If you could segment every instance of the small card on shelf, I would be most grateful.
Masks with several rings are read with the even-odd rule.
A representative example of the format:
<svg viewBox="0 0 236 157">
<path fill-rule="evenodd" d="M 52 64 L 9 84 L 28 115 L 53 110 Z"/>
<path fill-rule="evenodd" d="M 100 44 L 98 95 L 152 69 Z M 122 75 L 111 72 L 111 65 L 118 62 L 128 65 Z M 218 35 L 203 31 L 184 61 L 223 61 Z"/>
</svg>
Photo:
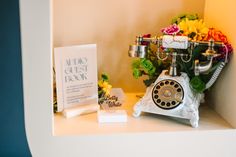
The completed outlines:
<svg viewBox="0 0 236 157">
<path fill-rule="evenodd" d="M 99 124 L 100 123 L 107 123 L 122 122 L 127 122 L 127 112 L 124 110 L 99 110 L 97 114 Z"/>
</svg>

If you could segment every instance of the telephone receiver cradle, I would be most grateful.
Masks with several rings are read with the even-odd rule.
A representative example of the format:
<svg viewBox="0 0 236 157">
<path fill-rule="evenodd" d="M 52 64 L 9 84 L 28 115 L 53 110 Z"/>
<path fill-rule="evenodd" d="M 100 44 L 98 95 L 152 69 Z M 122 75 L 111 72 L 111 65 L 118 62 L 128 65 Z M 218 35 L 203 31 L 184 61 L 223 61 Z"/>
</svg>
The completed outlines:
<svg viewBox="0 0 236 157">
<path fill-rule="evenodd" d="M 207 63 L 200 63 L 199 60 L 195 60 L 194 72 L 196 76 L 200 74 L 208 71 L 212 66 L 212 62 L 213 58 L 219 56 L 214 49 L 215 46 L 222 46 L 222 44 L 214 42 L 212 39 L 207 42 L 197 41 L 191 41 L 185 36 L 179 36 L 163 35 L 165 36 L 150 38 L 144 38 L 139 35 L 136 39 L 136 44 L 129 47 L 129 56 L 132 57 L 145 58 L 147 51 L 147 45 L 142 44 L 143 42 L 152 43 L 157 45 L 157 59 L 164 60 L 168 57 L 172 57 L 172 62 L 170 66 L 169 70 L 163 70 L 159 76 L 154 83 L 147 87 L 145 95 L 135 104 L 134 108 L 133 117 L 139 117 L 143 111 L 144 112 L 163 115 L 180 118 L 187 119 L 189 120 L 192 127 L 198 127 L 199 115 L 198 109 L 201 101 L 204 101 L 204 93 L 200 94 L 193 91 L 190 87 L 189 82 L 189 78 L 186 73 L 177 71 L 177 67 L 176 58 L 180 56 L 183 62 L 189 62 L 192 56 L 192 52 L 195 47 L 199 45 L 208 45 L 208 48 L 204 54 L 207 58 Z M 178 49 L 188 49 L 189 54 L 181 54 L 174 51 L 171 53 L 166 53 L 166 57 L 161 57 L 160 53 L 164 53 L 166 52 L 160 52 L 160 48 L 161 46 L 165 48 Z M 213 80 L 210 80 L 208 86 L 213 84 L 214 80 L 215 81 L 219 74 L 214 76 Z M 217 69 L 219 73 L 223 67 L 221 69 Z M 187 60 L 184 58 L 188 58 Z"/>
</svg>

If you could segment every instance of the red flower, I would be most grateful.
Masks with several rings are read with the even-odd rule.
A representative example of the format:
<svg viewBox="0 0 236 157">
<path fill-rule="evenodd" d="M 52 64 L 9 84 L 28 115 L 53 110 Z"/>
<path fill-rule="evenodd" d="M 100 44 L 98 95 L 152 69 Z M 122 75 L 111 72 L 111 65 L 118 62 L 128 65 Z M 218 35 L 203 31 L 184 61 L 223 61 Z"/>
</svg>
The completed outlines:
<svg viewBox="0 0 236 157">
<path fill-rule="evenodd" d="M 151 34 L 145 34 L 141 37 L 146 38 L 150 38 L 151 36 Z M 142 41 L 141 44 L 144 45 L 148 45 L 149 43 L 150 42 Z"/>
</svg>

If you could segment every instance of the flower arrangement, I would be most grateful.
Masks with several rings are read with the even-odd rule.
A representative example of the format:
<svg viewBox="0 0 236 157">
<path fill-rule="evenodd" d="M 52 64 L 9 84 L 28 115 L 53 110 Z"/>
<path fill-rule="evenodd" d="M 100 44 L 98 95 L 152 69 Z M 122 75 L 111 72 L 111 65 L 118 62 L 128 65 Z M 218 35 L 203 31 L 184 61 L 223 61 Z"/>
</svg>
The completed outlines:
<svg viewBox="0 0 236 157">
<path fill-rule="evenodd" d="M 171 35 L 188 36 L 191 40 L 200 41 L 208 41 L 212 39 L 217 42 L 221 42 L 226 46 L 217 48 L 215 48 L 221 55 L 213 60 L 213 65 L 211 69 L 207 73 L 201 74 L 198 76 L 194 76 L 194 60 L 198 59 L 203 61 L 207 59 L 201 53 L 205 52 L 208 46 L 200 46 L 196 47 L 193 51 L 192 57 L 190 61 L 186 63 L 179 59 L 177 59 L 178 67 L 180 71 L 186 73 L 190 79 L 190 85 L 193 90 L 198 93 L 203 93 L 206 89 L 206 84 L 210 79 L 214 72 L 217 67 L 220 66 L 219 62 L 224 62 L 226 58 L 229 59 L 233 51 L 233 49 L 226 36 L 219 30 L 215 28 L 208 28 L 203 20 L 198 18 L 200 17 L 196 14 L 182 14 L 172 19 L 171 25 L 165 28 L 161 29 L 162 35 Z M 168 59 L 164 61 L 158 60 L 154 51 L 148 46 L 147 58 L 143 59 L 137 59 L 133 61 L 132 65 L 133 75 L 136 79 L 144 75 L 148 76 L 148 78 L 144 80 L 144 85 L 148 86 L 155 81 L 162 71 L 166 69 L 170 66 L 171 61 L 172 60 Z M 175 50 L 175 51 L 187 54 L 187 50 Z M 167 49 L 164 51 L 174 51 L 171 49 Z M 148 34 L 144 37 L 149 37 L 152 35 Z M 141 44 L 147 44 L 146 42 Z"/>
<path fill-rule="evenodd" d="M 98 94 L 99 98 L 106 96 L 108 96 L 110 93 L 110 91 L 112 87 L 113 86 L 109 84 L 109 76 L 107 74 L 103 73 L 102 75 L 101 73 L 101 78 L 98 82 Z"/>
<path fill-rule="evenodd" d="M 99 98 L 98 102 L 100 105 L 104 104 L 108 104 L 109 107 L 117 106 L 121 106 L 121 104 L 118 100 L 118 97 L 113 95 L 113 96 L 110 95 L 112 87 L 112 86 L 109 82 L 109 76 L 107 74 L 103 73 L 102 75 L 101 73 L 101 78 L 98 82 L 98 98 Z"/>
</svg>

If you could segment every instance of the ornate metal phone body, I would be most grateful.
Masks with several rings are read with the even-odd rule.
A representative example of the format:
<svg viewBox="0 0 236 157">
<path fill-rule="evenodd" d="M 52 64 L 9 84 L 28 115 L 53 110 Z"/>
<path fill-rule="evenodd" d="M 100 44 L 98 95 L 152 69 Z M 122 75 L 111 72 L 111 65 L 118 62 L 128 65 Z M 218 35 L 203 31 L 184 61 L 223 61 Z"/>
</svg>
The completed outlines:
<svg viewBox="0 0 236 157">
<path fill-rule="evenodd" d="M 136 103 L 134 107 L 134 111 L 133 115 L 136 117 L 140 116 L 142 112 L 146 112 L 182 118 L 190 120 L 190 124 L 194 127 L 198 127 L 199 116 L 198 109 L 200 101 L 204 99 L 204 94 L 195 93 L 190 87 L 189 83 L 189 79 L 186 73 L 177 71 L 176 57 L 180 57 L 182 61 L 187 63 L 191 60 L 192 56 L 193 49 L 197 46 L 201 44 L 208 45 L 208 50 L 202 54 L 208 57 L 208 63 L 202 64 L 196 59 L 195 64 L 194 71 L 196 75 L 206 72 L 212 67 L 212 62 L 213 58 L 219 56 L 214 49 L 214 45 L 222 46 L 222 43 L 217 43 L 212 40 L 207 42 L 197 41 L 189 41 L 188 37 L 184 36 L 175 36 L 165 35 L 161 37 L 148 38 L 144 38 L 140 36 L 136 38 L 136 44 L 129 47 L 129 56 L 134 57 L 145 58 L 147 50 L 147 45 L 142 44 L 143 41 L 153 43 L 157 46 L 157 59 L 164 60 L 168 57 L 172 57 L 172 61 L 169 70 L 163 70 L 162 72 L 153 84 L 147 88 L 144 96 Z M 165 48 L 178 49 L 188 49 L 189 54 L 178 53 L 174 50 L 172 53 L 161 52 L 160 49 L 161 46 Z M 211 81 L 211 83 L 216 80 L 219 74 Z M 165 53 L 165 58 L 160 56 Z M 221 71 L 223 67 L 217 70 Z"/>
</svg>

